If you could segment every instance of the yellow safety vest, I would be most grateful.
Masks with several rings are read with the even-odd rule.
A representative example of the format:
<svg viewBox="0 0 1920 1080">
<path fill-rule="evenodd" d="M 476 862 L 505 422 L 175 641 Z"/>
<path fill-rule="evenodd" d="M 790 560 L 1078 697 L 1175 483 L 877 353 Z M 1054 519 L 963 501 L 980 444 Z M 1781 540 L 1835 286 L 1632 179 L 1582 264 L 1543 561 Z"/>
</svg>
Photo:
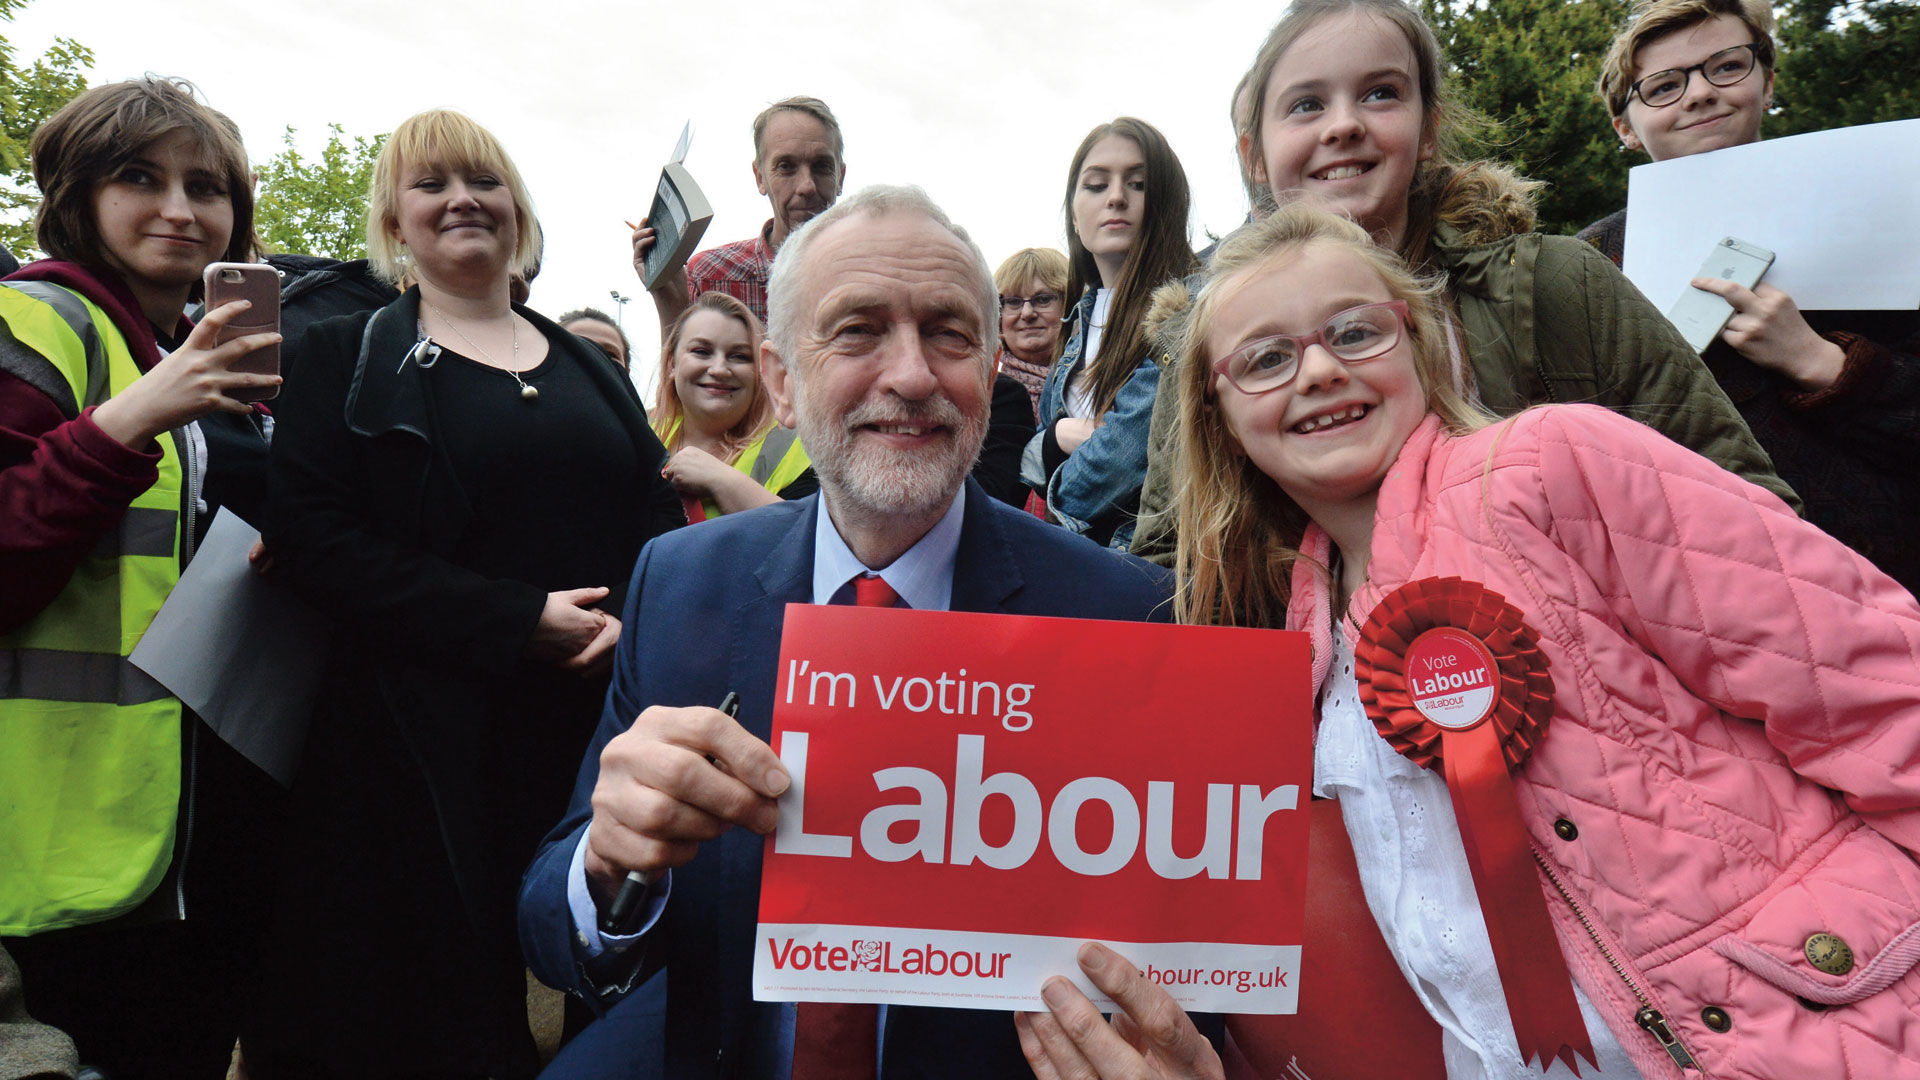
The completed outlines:
<svg viewBox="0 0 1920 1080">
<path fill-rule="evenodd" d="M 812 466 L 810 458 L 794 430 L 775 424 L 770 426 L 744 448 L 731 464 L 734 469 L 747 475 L 771 493 L 777 494 Z M 655 432 L 664 444 L 669 445 L 680 430 L 682 421 L 676 418 Z M 723 512 L 710 498 L 702 504 L 709 519 L 722 516 Z"/>
<path fill-rule="evenodd" d="M 175 439 L 162 437 L 158 480 L 134 500 L 119 525 L 86 557 L 55 601 L 24 626 L 0 637 L 0 935 L 22 935 L 109 919 L 135 908 L 164 878 L 172 853 L 180 790 L 182 704 L 162 687 L 127 661 L 180 575 L 183 467 Z M 0 368 L 46 394 L 70 418 L 124 390 L 142 375 L 120 332 L 101 308 L 75 292 L 44 281 L 0 285 Z"/>
</svg>

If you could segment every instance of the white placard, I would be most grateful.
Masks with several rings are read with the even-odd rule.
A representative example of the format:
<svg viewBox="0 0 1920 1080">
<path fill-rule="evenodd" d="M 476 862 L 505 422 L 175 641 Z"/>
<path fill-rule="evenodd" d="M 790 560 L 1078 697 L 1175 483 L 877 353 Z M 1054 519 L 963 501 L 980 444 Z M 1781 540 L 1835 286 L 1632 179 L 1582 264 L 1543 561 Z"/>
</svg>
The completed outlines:
<svg viewBox="0 0 1920 1080">
<path fill-rule="evenodd" d="M 1765 141 L 1636 167 L 1631 169 L 1623 271 L 1660 311 L 1670 310 L 1712 247 L 1729 235 L 1771 249 L 1777 256 L 1763 281 L 1788 293 L 1802 310 L 1920 309 L 1920 118 L 1831 130 Z"/>
</svg>

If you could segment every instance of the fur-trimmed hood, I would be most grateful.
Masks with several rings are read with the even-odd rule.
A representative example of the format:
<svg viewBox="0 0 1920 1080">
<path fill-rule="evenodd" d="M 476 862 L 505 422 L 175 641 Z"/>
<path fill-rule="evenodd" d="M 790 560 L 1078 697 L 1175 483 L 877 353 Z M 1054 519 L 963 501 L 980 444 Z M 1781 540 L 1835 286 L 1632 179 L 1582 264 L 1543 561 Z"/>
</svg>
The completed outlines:
<svg viewBox="0 0 1920 1080">
<path fill-rule="evenodd" d="M 1534 231 L 1537 219 L 1535 197 L 1542 183 L 1524 178 L 1507 166 L 1483 160 L 1457 166 L 1437 166 L 1427 173 L 1412 198 L 1414 205 L 1410 218 L 1432 222 L 1429 242 L 1453 247 L 1480 246 Z M 1423 203 L 1429 208 L 1424 215 L 1420 210 Z"/>
<path fill-rule="evenodd" d="M 1162 354 L 1172 360 L 1178 360 L 1180 347 L 1193 299 L 1206 280 L 1205 274 L 1195 274 L 1185 279 L 1171 282 L 1160 287 L 1153 293 L 1147 310 L 1143 318 L 1143 329 L 1156 353 Z"/>
</svg>

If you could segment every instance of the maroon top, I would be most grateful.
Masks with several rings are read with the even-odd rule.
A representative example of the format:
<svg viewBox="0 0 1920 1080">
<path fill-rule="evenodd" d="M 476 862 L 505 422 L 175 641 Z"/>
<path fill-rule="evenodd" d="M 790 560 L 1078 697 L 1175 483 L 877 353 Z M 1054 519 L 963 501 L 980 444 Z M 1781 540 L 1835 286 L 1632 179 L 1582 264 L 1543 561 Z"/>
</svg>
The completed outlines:
<svg viewBox="0 0 1920 1080">
<path fill-rule="evenodd" d="M 131 501 L 156 481 L 161 452 L 155 443 L 136 451 L 122 445 L 92 422 L 92 407 L 73 420 L 66 419 L 52 398 L 14 376 L 0 371 L 0 633 L 14 630 L 35 616 L 57 597 L 87 554 L 118 525 Z M 115 276 L 99 276 L 75 264 L 45 259 L 25 266 L 6 280 L 46 280 L 84 295 L 107 312 L 143 372 L 161 359 L 154 333 L 125 284 Z M 192 328 L 183 316 L 181 331 Z"/>
</svg>

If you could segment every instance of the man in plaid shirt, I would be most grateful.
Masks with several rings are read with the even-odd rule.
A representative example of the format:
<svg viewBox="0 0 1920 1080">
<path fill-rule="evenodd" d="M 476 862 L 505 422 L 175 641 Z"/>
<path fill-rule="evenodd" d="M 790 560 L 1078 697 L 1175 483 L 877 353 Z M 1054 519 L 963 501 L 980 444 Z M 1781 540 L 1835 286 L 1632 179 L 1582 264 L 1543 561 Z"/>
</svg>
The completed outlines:
<svg viewBox="0 0 1920 1080">
<path fill-rule="evenodd" d="M 689 260 L 683 272 L 664 276 L 652 292 L 664 337 L 694 297 L 709 291 L 729 294 L 745 303 L 764 324 L 767 318 L 767 279 L 776 251 L 791 232 L 833 204 L 844 183 L 843 139 L 838 122 L 825 102 L 809 97 L 789 97 L 771 105 L 753 121 L 755 156 L 752 168 L 758 190 L 769 199 L 774 215 L 754 237 L 696 253 Z M 634 264 L 644 281 L 643 261 L 654 240 L 654 230 L 644 226 L 633 233 Z"/>
</svg>

